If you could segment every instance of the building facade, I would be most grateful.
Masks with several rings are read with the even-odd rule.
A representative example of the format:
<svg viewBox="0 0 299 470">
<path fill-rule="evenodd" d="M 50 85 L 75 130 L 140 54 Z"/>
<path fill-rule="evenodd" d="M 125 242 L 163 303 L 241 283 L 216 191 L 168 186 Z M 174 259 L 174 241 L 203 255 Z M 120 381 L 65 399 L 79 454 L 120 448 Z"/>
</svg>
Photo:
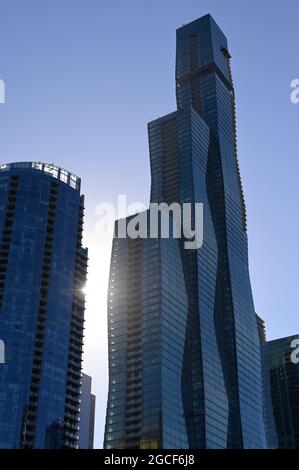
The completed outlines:
<svg viewBox="0 0 299 470">
<path fill-rule="evenodd" d="M 267 342 L 266 346 L 269 363 L 271 382 L 271 388 L 273 408 L 279 448 L 288 448 L 299 449 L 299 335 L 298 335 Z M 295 349 L 295 342 L 297 349 L 297 355 Z"/>
<path fill-rule="evenodd" d="M 96 397 L 91 393 L 92 387 L 92 378 L 89 376 L 83 373 L 82 380 L 81 393 L 80 416 L 79 446 L 80 449 L 93 449 L 94 441 L 94 435 L 95 413 Z"/>
<path fill-rule="evenodd" d="M 109 448 L 263 448 L 267 446 L 263 412 L 263 394 L 260 344 L 249 276 L 245 202 L 242 189 L 237 153 L 234 88 L 232 80 L 227 40 L 211 16 L 207 15 L 177 30 L 176 81 L 177 111 L 150 123 L 148 127 L 151 168 L 151 203 L 203 203 L 203 246 L 196 250 L 186 250 L 182 239 L 124 239 L 114 238 L 108 299 L 109 367 L 109 387 L 104 447 Z"/>
<path fill-rule="evenodd" d="M 279 447 L 277 435 L 276 426 L 274 418 L 272 398 L 271 391 L 271 382 L 269 364 L 269 360 L 267 346 L 266 333 L 266 329 L 264 320 L 258 315 L 256 315 L 257 321 L 260 344 L 261 351 L 262 365 L 262 374 L 263 396 L 263 412 L 266 434 L 267 448 L 271 449 Z"/>
<path fill-rule="evenodd" d="M 110 383 L 107 410 L 105 441 L 104 446 L 108 448 L 188 448 L 188 439 L 184 416 L 184 409 L 181 396 L 181 389 L 188 378 L 182 380 L 182 370 L 184 359 L 184 345 L 187 332 L 188 301 L 184 283 L 183 271 L 178 240 L 174 239 L 119 239 L 115 238 L 113 242 L 108 298 L 109 322 L 109 359 Z"/>
<path fill-rule="evenodd" d="M 82 289 L 86 283 L 87 261 L 87 251 L 82 246 L 84 200 L 80 193 L 80 179 L 59 167 L 38 162 L 26 162 L 0 165 L 0 335 L 5 344 L 5 363 L 0 366 L 0 448 L 78 448 L 78 440 L 83 332 L 85 301 Z"/>
</svg>

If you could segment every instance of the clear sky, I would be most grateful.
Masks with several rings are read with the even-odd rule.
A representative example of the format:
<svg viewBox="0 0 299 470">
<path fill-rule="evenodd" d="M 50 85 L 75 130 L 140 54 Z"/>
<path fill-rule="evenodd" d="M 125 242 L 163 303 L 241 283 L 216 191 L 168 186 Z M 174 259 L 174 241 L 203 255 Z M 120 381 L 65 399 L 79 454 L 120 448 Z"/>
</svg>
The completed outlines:
<svg viewBox="0 0 299 470">
<path fill-rule="evenodd" d="M 89 275 L 84 369 L 93 377 L 97 403 L 96 446 L 102 445 L 107 386 L 106 298 L 111 241 L 97 236 L 95 207 L 102 202 L 116 203 L 117 194 L 127 194 L 129 202 L 148 202 L 150 185 L 148 147 L 146 126 L 148 121 L 175 110 L 174 68 L 175 64 L 175 28 L 210 12 L 228 37 L 236 92 L 239 158 L 247 205 L 251 277 L 256 310 L 266 321 L 269 339 L 299 333 L 297 290 L 299 262 L 297 242 L 299 238 L 298 205 L 298 142 L 299 106 L 290 102 L 290 82 L 299 76 L 298 46 L 299 42 L 299 3 L 291 0 L 280 2 L 253 0 L 247 2 L 234 0 L 0 0 L 0 78 L 6 82 L 6 105 L 0 105 L 0 143 L 1 163 L 25 160 L 53 162 L 79 175 L 86 198 L 85 242 L 90 248 Z"/>
</svg>

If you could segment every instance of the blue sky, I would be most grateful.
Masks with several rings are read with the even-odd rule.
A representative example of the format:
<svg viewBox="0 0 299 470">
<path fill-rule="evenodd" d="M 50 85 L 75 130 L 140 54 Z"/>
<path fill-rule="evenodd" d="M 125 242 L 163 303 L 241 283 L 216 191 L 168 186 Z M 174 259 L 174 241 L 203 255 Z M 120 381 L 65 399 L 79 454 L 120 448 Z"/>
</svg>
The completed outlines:
<svg viewBox="0 0 299 470">
<path fill-rule="evenodd" d="M 90 249 L 90 258 L 85 349 L 85 371 L 93 376 L 97 403 L 96 445 L 101 447 L 107 388 L 106 295 L 111 241 L 100 239 L 95 230 L 97 204 L 103 202 L 115 203 L 118 194 L 127 194 L 129 202 L 138 201 L 148 203 L 150 183 L 146 122 L 175 110 L 174 68 L 175 64 L 175 28 L 210 12 L 228 37 L 236 92 L 239 158 L 247 205 L 251 277 L 256 310 L 266 321 L 269 339 L 298 333 L 297 291 L 298 287 L 298 253 L 297 242 L 299 233 L 298 210 L 298 140 L 299 106 L 290 102 L 290 82 L 299 76 L 298 44 L 299 40 L 299 4 L 289 0 L 282 2 L 259 1 L 239 2 L 235 0 L 126 0 L 0 0 L 0 78 L 6 82 L 6 104 L 0 106 L 0 143 L 1 163 L 24 160 L 38 160 L 57 163 L 82 177 L 82 189 L 86 196 L 86 220 L 85 241 Z"/>
</svg>

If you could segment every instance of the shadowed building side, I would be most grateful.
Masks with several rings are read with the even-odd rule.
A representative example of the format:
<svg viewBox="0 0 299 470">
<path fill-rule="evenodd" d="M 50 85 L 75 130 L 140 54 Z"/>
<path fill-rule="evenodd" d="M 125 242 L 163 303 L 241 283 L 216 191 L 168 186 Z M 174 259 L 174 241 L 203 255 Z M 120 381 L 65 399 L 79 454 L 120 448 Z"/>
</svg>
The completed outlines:
<svg viewBox="0 0 299 470">
<path fill-rule="evenodd" d="M 269 356 L 267 347 L 266 332 L 265 323 L 262 318 L 258 315 L 256 315 L 257 321 L 260 344 L 261 349 L 262 365 L 263 389 L 263 411 L 266 433 L 267 447 L 271 449 L 279 447 L 278 442 L 276 427 L 274 419 L 272 398 L 271 393 L 271 383 L 269 363 Z"/>
</svg>

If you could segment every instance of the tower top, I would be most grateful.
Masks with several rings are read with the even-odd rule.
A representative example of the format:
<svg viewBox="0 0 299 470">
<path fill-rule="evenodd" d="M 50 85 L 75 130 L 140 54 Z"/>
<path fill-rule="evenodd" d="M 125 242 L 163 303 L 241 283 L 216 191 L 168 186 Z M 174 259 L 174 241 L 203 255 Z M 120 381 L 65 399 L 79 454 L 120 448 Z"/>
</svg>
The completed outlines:
<svg viewBox="0 0 299 470">
<path fill-rule="evenodd" d="M 176 33 L 177 43 L 177 56 L 176 77 L 177 81 L 180 81 L 189 74 L 202 73 L 209 67 L 215 66 L 222 73 L 226 80 L 230 81 L 229 64 L 230 55 L 228 51 L 228 43 L 226 37 L 211 15 L 207 14 L 177 29 Z"/>
</svg>

